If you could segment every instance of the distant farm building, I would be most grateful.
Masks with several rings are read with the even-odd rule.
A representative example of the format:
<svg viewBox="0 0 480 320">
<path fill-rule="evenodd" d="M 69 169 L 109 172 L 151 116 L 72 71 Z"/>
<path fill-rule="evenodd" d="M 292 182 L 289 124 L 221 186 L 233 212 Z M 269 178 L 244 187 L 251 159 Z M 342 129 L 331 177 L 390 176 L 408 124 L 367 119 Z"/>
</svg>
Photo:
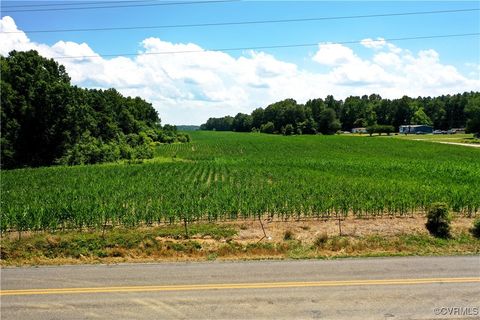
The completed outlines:
<svg viewBox="0 0 480 320">
<path fill-rule="evenodd" d="M 367 129 L 362 127 L 360 128 L 354 128 L 352 129 L 352 133 L 367 133 Z"/>
<path fill-rule="evenodd" d="M 402 133 L 406 134 L 410 133 L 414 134 L 423 133 L 433 133 L 433 127 L 428 125 L 403 125 L 399 127 L 399 133 Z"/>
</svg>

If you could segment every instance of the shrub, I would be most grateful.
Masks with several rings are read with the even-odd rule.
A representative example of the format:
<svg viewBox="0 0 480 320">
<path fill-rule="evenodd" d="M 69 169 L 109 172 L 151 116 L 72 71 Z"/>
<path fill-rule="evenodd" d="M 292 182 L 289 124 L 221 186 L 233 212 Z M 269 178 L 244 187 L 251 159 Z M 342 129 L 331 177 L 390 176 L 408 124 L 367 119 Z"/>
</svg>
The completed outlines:
<svg viewBox="0 0 480 320">
<path fill-rule="evenodd" d="M 315 246 L 319 247 L 323 247 L 326 243 L 328 240 L 328 234 L 325 232 L 323 232 L 317 236 L 314 242 Z"/>
<path fill-rule="evenodd" d="M 474 237 L 479 238 L 480 240 L 480 218 L 477 218 L 474 222 L 471 231 Z"/>
<path fill-rule="evenodd" d="M 260 127 L 260 132 L 265 133 L 273 134 L 275 130 L 274 124 L 271 122 L 267 122 L 266 124 L 262 124 Z"/>
<path fill-rule="evenodd" d="M 293 125 L 289 124 L 288 124 L 283 128 L 282 129 L 283 134 L 288 136 L 289 135 L 295 134 L 294 133 L 294 129 Z"/>
<path fill-rule="evenodd" d="M 371 137 L 373 133 L 377 133 L 380 135 L 385 132 L 388 136 L 389 135 L 395 131 L 395 129 L 393 126 L 389 125 L 374 125 L 366 128 L 368 135 L 369 133 Z"/>
<path fill-rule="evenodd" d="M 153 158 L 154 154 L 154 148 L 151 146 L 147 144 L 143 144 L 134 148 L 134 158 L 137 159 L 149 159 Z"/>
<path fill-rule="evenodd" d="M 341 237 L 333 237 L 331 241 L 330 248 L 331 250 L 335 251 L 339 251 L 343 249 L 348 247 L 350 243 L 349 239 L 339 236 Z"/>
<path fill-rule="evenodd" d="M 177 141 L 181 143 L 185 143 L 190 142 L 190 136 L 188 134 L 180 133 L 178 134 L 177 135 Z"/>
<path fill-rule="evenodd" d="M 290 230 L 286 230 L 284 234 L 284 240 L 293 240 L 294 236 L 294 233 Z"/>
<path fill-rule="evenodd" d="M 450 231 L 450 224 L 452 219 L 448 208 L 447 204 L 443 203 L 434 203 L 430 208 L 427 214 L 427 220 L 426 227 L 430 234 L 436 237 L 444 238 L 448 238 L 451 236 Z"/>
</svg>

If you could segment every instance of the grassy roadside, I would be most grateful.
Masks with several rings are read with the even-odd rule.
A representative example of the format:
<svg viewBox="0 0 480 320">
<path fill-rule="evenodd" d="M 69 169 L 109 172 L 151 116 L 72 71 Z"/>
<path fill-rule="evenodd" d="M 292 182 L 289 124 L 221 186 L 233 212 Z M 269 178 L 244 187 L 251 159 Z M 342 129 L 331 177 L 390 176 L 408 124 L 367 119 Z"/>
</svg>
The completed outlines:
<svg viewBox="0 0 480 320">
<path fill-rule="evenodd" d="M 296 234 L 286 233 L 283 239 L 257 241 L 260 239 L 241 240 L 235 237 L 238 231 L 235 226 L 218 224 L 199 224 L 190 226 L 191 237 L 186 240 L 182 226 L 171 226 L 137 229 L 118 229 L 108 232 L 104 235 L 100 232 L 68 232 L 33 234 L 20 240 L 4 237 L 1 241 L 1 266 L 93 263 L 143 262 L 164 261 L 192 261 L 219 260 L 332 258 L 345 257 L 413 255 L 439 255 L 480 254 L 480 239 L 475 238 L 465 230 L 458 232 L 450 239 L 436 239 L 425 233 L 402 234 L 395 235 L 329 236 L 325 233 L 318 234 L 312 241 L 296 239 Z"/>
</svg>

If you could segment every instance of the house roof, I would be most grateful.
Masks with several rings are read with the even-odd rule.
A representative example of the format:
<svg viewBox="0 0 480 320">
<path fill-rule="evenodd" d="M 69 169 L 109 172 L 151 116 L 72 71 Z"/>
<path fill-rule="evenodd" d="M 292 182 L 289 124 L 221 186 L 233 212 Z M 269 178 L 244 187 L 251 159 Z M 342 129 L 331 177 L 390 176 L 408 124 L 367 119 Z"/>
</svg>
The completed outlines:
<svg viewBox="0 0 480 320">
<path fill-rule="evenodd" d="M 425 127 L 423 126 L 432 127 L 429 125 L 424 124 L 420 125 L 402 125 L 399 127 L 408 127 L 412 128 L 419 127 Z"/>
</svg>

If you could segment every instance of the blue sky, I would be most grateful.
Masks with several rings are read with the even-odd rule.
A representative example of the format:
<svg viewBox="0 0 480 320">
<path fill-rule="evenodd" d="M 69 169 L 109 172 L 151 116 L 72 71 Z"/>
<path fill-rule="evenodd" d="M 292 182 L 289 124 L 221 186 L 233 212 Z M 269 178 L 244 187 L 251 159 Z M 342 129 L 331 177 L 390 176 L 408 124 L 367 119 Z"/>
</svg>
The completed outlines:
<svg viewBox="0 0 480 320">
<path fill-rule="evenodd" d="M 88 32 L 28 33 L 28 30 L 41 30 L 81 28 L 192 24 L 199 23 L 327 17 L 480 8 L 480 2 L 414 1 L 371 1 L 332 2 L 324 1 L 241 1 L 221 3 L 78 10 L 25 12 L 8 12 L 5 6 L 29 4 L 33 2 L 2 1 L 2 18 L 10 15 L 19 30 L 26 31 L 29 43 L 51 47 L 60 41 L 86 45 L 97 54 L 135 53 L 146 50 L 143 41 L 150 38 L 173 44 L 193 44 L 206 50 L 220 48 L 312 43 L 338 42 L 367 39 L 409 37 L 480 32 L 480 11 L 406 16 L 385 17 L 229 26 Z M 417 59 L 423 58 L 420 52 L 432 50 L 426 59 L 435 60 L 443 67 L 453 67 L 458 74 L 468 80 L 478 80 L 480 49 L 479 36 L 399 41 L 387 41 L 391 47 L 387 53 L 396 54 L 406 61 L 412 61 L 408 54 Z M 332 63 L 322 58 L 315 59 L 320 47 L 311 47 L 255 50 L 272 58 L 271 63 L 280 62 L 279 71 L 288 64 L 294 65 L 298 74 L 332 75 L 337 78 L 355 68 L 362 61 L 371 65 L 376 64 L 379 51 L 360 44 L 350 44 L 343 46 L 353 52 L 341 51 L 349 57 Z M 211 94 L 217 104 L 210 109 L 199 103 L 201 95 L 208 96 L 208 91 L 198 83 L 194 87 L 185 85 L 178 94 L 177 108 L 172 95 L 154 98 L 145 91 L 159 111 L 167 113 L 166 120 L 177 123 L 201 123 L 210 115 L 233 114 L 238 111 L 247 111 L 264 103 L 275 102 L 267 100 L 256 102 L 259 92 L 252 94 L 251 99 L 239 101 L 237 108 L 231 100 L 221 109 L 221 94 Z M 432 90 L 431 94 L 455 88 L 478 89 L 478 82 L 461 82 L 454 86 L 450 83 L 438 90 Z M 189 101 L 190 97 L 197 102 L 192 102 L 189 110 L 197 108 L 195 118 L 182 118 L 183 106 Z M 249 52 L 224 52 L 242 65 L 242 57 L 254 61 Z M 102 87 L 101 81 L 79 77 L 78 85 Z M 118 89 L 127 94 L 142 94 L 131 89 L 139 83 L 130 86 L 126 83 Z M 243 84 L 225 85 L 230 94 L 238 94 Z M 268 87 L 277 92 L 283 91 L 279 80 L 275 87 L 269 82 Z M 397 95 L 424 93 L 406 88 Z M 202 69 L 201 57 L 196 57 L 195 70 Z M 220 75 L 223 84 L 227 84 L 236 79 L 226 79 L 224 75 Z M 118 83 L 107 79 L 104 84 L 107 88 Z M 270 91 L 268 96 L 272 99 L 283 97 Z M 346 61 L 353 69 L 343 69 L 342 61 Z M 72 67 L 72 73 L 80 72 L 78 64 Z M 311 98 L 306 93 L 297 98 Z M 178 68 L 185 71 L 185 62 Z M 56 3 L 35 1 L 36 4 Z M 395 70 L 390 75 L 396 79 Z M 318 92 L 319 98 L 326 92 Z M 137 62 L 134 57 L 128 57 L 132 61 Z M 182 86 L 189 82 L 183 79 Z M 171 87 L 179 87 L 174 82 Z M 209 73 L 213 72 L 210 65 Z"/>
</svg>

